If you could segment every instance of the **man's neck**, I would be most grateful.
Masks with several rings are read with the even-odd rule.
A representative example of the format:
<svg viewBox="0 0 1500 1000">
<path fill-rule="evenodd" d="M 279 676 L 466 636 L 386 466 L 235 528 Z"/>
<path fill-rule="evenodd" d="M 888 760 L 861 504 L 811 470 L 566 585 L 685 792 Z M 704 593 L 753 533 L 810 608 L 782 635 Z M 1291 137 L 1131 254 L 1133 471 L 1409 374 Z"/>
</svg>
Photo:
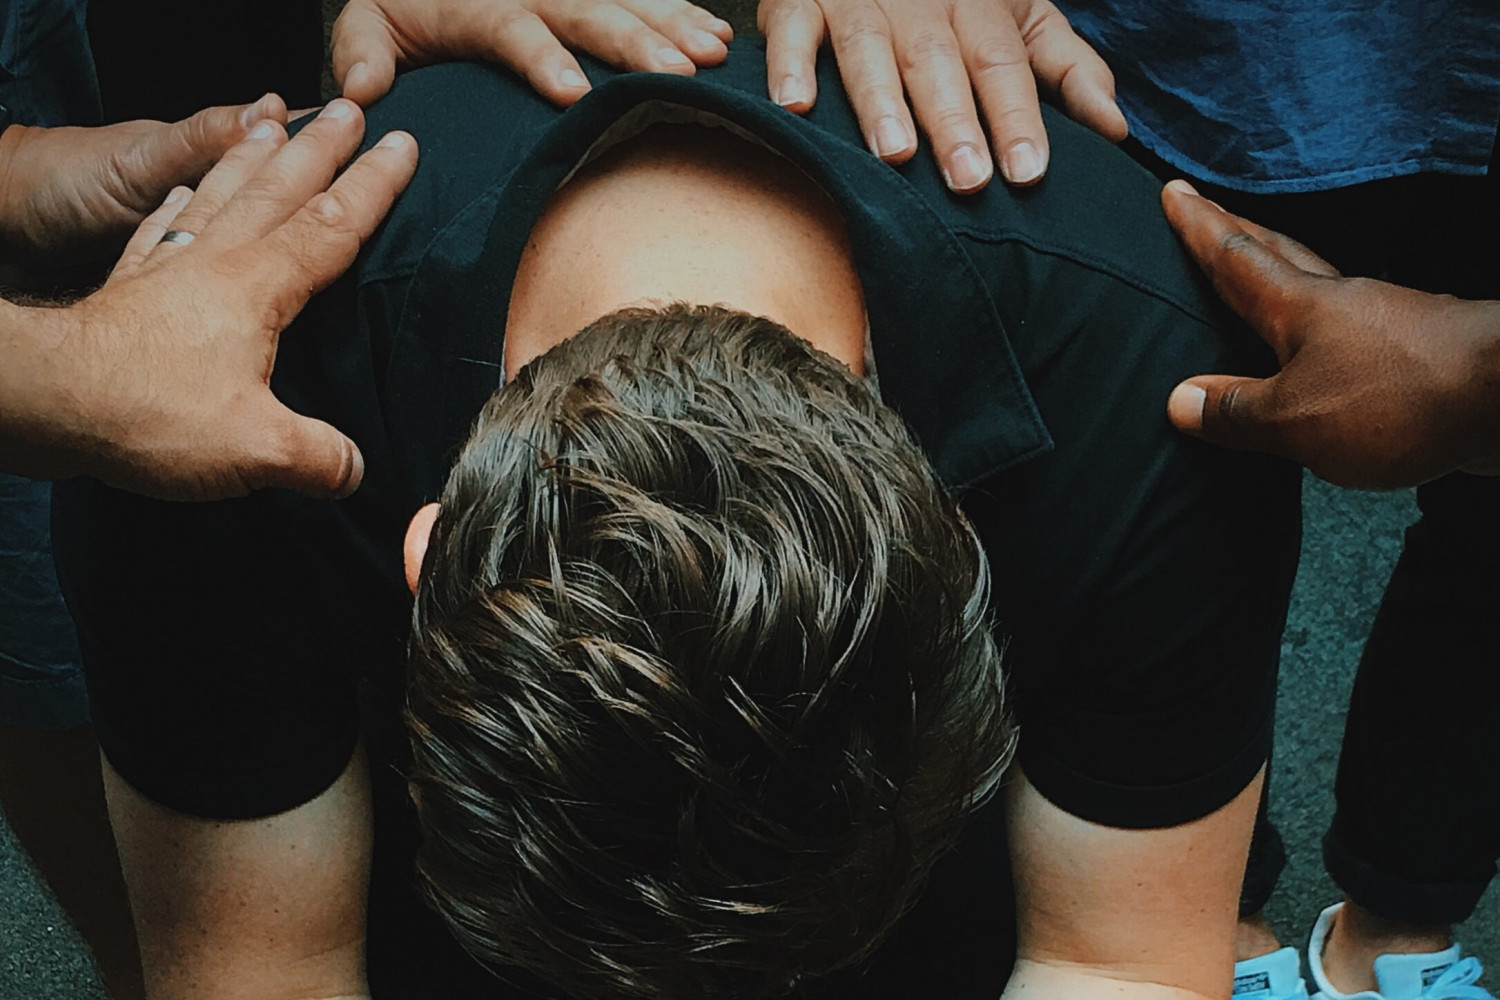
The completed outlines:
<svg viewBox="0 0 1500 1000">
<path fill-rule="evenodd" d="M 721 305 L 772 318 L 860 373 L 863 369 L 866 329 L 863 296 L 842 220 L 825 194 L 796 168 L 773 153 L 714 127 L 656 125 L 591 162 L 553 196 L 529 238 L 516 278 L 506 326 L 505 369 L 509 374 L 600 316 L 627 306 L 679 301 Z"/>
</svg>

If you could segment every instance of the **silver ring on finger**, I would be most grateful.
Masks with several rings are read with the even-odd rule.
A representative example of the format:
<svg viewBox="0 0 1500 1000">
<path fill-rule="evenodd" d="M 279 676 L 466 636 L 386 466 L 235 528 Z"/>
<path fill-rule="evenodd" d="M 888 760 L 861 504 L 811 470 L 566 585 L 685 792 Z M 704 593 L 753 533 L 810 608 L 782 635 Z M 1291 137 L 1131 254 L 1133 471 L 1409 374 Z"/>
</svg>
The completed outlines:
<svg viewBox="0 0 1500 1000">
<path fill-rule="evenodd" d="M 196 238 L 194 234 L 190 232 L 181 230 L 167 230 L 160 239 L 158 243 L 169 243 L 181 245 L 185 245 L 190 243 Z"/>
</svg>

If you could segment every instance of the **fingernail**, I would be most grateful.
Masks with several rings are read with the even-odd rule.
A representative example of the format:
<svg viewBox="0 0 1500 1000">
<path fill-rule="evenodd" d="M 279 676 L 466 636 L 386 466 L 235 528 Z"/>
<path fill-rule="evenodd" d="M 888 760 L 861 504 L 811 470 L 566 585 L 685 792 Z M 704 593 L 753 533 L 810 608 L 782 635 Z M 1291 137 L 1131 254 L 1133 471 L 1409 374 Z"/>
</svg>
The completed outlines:
<svg viewBox="0 0 1500 1000">
<path fill-rule="evenodd" d="M 387 133 L 376 145 L 376 148 L 389 149 L 398 149 L 404 147 L 407 143 L 408 139 L 404 134 L 397 132 Z"/>
<path fill-rule="evenodd" d="M 1023 140 L 1013 145 L 1006 154 L 1002 166 L 1002 171 L 1008 183 L 1023 184 L 1031 182 L 1041 176 L 1045 169 L 1045 163 L 1039 151 L 1029 142 Z"/>
<path fill-rule="evenodd" d="M 340 99 L 335 99 L 327 104 L 320 113 L 318 117 L 336 120 L 346 119 L 351 116 L 354 106 L 351 102 Z"/>
<path fill-rule="evenodd" d="M 559 83 L 563 86 L 570 89 L 583 89 L 589 86 L 587 79 L 577 70 L 569 69 L 564 69 L 559 75 Z"/>
<path fill-rule="evenodd" d="M 1201 197 L 1194 187 L 1187 181 L 1180 179 L 1175 179 L 1168 182 L 1166 187 L 1183 193 L 1197 197 Z"/>
<path fill-rule="evenodd" d="M 992 177 L 993 167 L 988 158 L 982 155 L 972 145 L 962 144 L 955 148 L 944 171 L 946 181 L 951 189 L 962 192 L 973 190 L 985 184 Z"/>
<path fill-rule="evenodd" d="M 345 88 L 346 90 L 360 83 L 365 76 L 370 72 L 368 66 L 365 62 L 361 61 L 352 65 L 345 76 Z"/>
<path fill-rule="evenodd" d="M 692 61 L 686 56 L 674 48 L 663 48 L 657 51 L 657 57 L 660 63 L 666 66 L 675 66 L 679 67 L 692 65 Z"/>
<path fill-rule="evenodd" d="M 704 30 L 695 30 L 690 33 L 689 37 L 693 44 L 700 48 L 715 49 L 722 48 L 725 44 L 721 38 L 716 35 Z"/>
<path fill-rule="evenodd" d="M 810 92 L 807 85 L 799 75 L 789 74 L 780 81 L 775 98 L 776 103 L 783 107 L 807 103 L 810 99 Z"/>
<path fill-rule="evenodd" d="M 184 200 L 191 192 L 189 188 L 180 186 L 172 189 L 168 194 L 164 200 L 164 205 L 174 205 Z"/>
<path fill-rule="evenodd" d="M 893 116 L 885 116 L 878 121 L 874 132 L 873 143 L 876 154 L 882 158 L 900 153 L 908 148 L 910 142 L 908 134 L 903 124 Z"/>
<path fill-rule="evenodd" d="M 1169 416 L 1174 425 L 1184 429 L 1201 429 L 1206 393 L 1201 387 L 1189 382 L 1184 382 L 1175 387 L 1169 396 L 1168 405 Z"/>
<path fill-rule="evenodd" d="M 362 454 L 356 446 L 353 451 L 350 475 L 340 487 L 339 492 L 341 498 L 352 494 L 362 482 L 365 469 L 365 464 Z"/>
<path fill-rule="evenodd" d="M 259 140 L 271 137 L 274 133 L 274 125 L 269 121 L 263 120 L 257 124 L 247 133 L 246 138 L 252 140 Z"/>
<path fill-rule="evenodd" d="M 716 33 L 732 33 L 733 29 L 731 23 L 719 18 L 714 18 L 710 23 L 710 30 Z"/>
</svg>

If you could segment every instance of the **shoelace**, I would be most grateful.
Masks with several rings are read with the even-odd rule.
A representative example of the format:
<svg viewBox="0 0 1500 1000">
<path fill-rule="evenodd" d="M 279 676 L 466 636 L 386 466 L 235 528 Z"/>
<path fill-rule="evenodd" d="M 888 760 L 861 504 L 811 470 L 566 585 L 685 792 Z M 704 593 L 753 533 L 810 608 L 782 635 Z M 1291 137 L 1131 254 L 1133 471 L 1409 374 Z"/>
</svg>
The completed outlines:
<svg viewBox="0 0 1500 1000">
<path fill-rule="evenodd" d="M 1462 959 L 1449 968 L 1422 992 L 1420 1000 L 1498 1000 L 1489 991 L 1476 984 L 1483 971 L 1481 963 L 1473 955 Z"/>
</svg>

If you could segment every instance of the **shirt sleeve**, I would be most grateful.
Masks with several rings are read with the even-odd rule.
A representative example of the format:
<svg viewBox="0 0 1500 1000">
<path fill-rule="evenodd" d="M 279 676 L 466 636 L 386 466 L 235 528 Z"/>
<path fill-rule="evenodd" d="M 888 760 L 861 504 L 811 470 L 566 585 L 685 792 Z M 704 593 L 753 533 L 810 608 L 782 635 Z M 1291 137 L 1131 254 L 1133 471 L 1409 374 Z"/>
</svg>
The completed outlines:
<svg viewBox="0 0 1500 1000">
<path fill-rule="evenodd" d="M 183 813 L 212 818 L 246 818 L 277 814 L 312 799 L 339 777 L 361 733 L 361 686 L 371 675 L 402 668 L 409 603 L 400 568 L 400 521 L 382 424 L 370 367 L 368 308 L 356 310 L 353 285 L 342 281 L 317 299 L 283 338 L 274 387 L 290 408 L 329 421 L 354 439 L 366 456 L 366 481 L 348 501 L 317 501 L 279 489 L 214 503 L 170 503 L 128 494 L 84 478 L 58 484 L 53 507 L 54 548 L 61 581 L 78 630 L 93 719 L 103 753 L 123 778 L 148 798 Z"/>
<path fill-rule="evenodd" d="M 1166 420 L 1165 401 L 1175 383 L 1193 374 L 1267 371 L 1271 360 L 1256 338 L 1216 304 L 1173 244 L 1138 265 L 1163 281 L 1134 281 L 1128 270 L 1003 241 L 975 248 L 976 259 L 998 273 L 1026 276 L 1024 294 L 1011 294 L 1003 308 L 1019 361 L 1056 446 L 1053 452 L 983 482 L 964 499 L 992 562 L 997 623 L 1009 636 L 1010 689 L 1020 728 L 1019 760 L 1033 784 L 1053 803 L 1082 818 L 1117 828 L 1169 827 L 1201 817 L 1231 800 L 1255 776 L 1270 752 L 1279 649 L 1300 543 L 1300 469 L 1270 457 L 1220 450 L 1180 434 Z M 1161 251 L 1146 238 L 1143 255 Z"/>
</svg>

